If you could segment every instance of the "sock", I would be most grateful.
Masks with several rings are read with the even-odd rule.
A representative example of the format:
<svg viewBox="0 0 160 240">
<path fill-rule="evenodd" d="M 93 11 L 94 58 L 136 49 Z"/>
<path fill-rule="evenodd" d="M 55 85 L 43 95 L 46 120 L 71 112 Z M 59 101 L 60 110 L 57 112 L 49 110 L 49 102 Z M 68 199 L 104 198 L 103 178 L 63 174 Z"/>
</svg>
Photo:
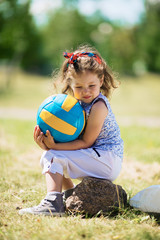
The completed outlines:
<svg viewBox="0 0 160 240">
<path fill-rule="evenodd" d="M 47 196 L 49 196 L 53 194 L 61 194 L 61 192 L 51 191 L 53 192 L 49 192 L 48 191 Z"/>
<path fill-rule="evenodd" d="M 74 186 L 70 189 L 74 189 L 76 186 L 77 185 L 73 184 Z"/>
</svg>

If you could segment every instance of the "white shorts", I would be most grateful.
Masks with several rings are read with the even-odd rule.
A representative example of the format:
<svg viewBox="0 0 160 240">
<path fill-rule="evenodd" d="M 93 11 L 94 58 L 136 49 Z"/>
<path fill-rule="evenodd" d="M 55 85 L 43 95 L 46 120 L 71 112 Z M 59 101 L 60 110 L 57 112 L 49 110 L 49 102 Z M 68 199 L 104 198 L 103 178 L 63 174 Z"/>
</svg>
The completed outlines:
<svg viewBox="0 0 160 240">
<path fill-rule="evenodd" d="M 89 149 L 83 149 L 71 151 L 65 151 L 53 150 L 45 151 L 42 156 L 40 162 L 43 169 L 42 174 L 43 174 L 47 173 L 45 172 L 58 173 L 65 176 L 66 178 L 81 179 L 87 176 L 98 178 L 107 179 L 112 181 L 116 179 L 118 176 L 120 172 L 122 164 L 122 160 L 112 152 L 111 151 L 95 150 L 91 148 L 87 148 Z"/>
</svg>

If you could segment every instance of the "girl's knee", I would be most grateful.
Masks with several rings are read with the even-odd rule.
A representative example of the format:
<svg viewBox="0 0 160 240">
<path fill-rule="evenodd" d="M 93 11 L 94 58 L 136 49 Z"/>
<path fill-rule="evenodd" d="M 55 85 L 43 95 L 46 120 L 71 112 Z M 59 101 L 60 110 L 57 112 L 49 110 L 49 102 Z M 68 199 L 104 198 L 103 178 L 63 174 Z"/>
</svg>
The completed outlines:
<svg viewBox="0 0 160 240">
<path fill-rule="evenodd" d="M 50 165 L 53 161 L 53 154 L 51 154 L 50 150 L 48 151 L 44 151 L 41 157 L 40 162 L 41 167 L 43 168 L 46 163 L 50 163 Z"/>
<path fill-rule="evenodd" d="M 53 174 L 58 173 L 62 175 L 63 175 L 63 169 L 65 164 L 64 163 L 61 159 L 56 157 L 55 155 L 54 157 L 53 151 L 49 150 L 47 151 L 45 151 L 42 155 L 41 160 L 40 158 L 40 163 L 43 170 L 42 169 L 42 174 L 44 174 L 48 172 L 53 173 Z"/>
</svg>

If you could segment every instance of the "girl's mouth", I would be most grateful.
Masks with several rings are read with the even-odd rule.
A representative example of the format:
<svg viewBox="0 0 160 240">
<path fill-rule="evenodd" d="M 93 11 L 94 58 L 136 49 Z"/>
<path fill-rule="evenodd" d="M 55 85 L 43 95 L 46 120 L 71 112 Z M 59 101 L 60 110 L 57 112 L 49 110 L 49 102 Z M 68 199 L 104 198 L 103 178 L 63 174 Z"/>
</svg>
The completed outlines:
<svg viewBox="0 0 160 240">
<path fill-rule="evenodd" d="M 84 99 L 89 99 L 91 97 L 89 96 L 84 96 Z"/>
</svg>

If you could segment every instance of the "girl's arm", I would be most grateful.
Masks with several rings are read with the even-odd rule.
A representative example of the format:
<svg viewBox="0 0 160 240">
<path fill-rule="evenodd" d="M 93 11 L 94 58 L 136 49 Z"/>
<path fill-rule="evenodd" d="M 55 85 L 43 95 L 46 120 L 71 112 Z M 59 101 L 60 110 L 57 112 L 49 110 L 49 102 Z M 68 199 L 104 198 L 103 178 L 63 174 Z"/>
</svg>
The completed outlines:
<svg viewBox="0 0 160 240">
<path fill-rule="evenodd" d="M 49 149 L 60 150 L 75 150 L 87 148 L 93 145 L 99 134 L 103 125 L 105 119 L 108 113 L 108 110 L 104 102 L 102 101 L 98 101 L 93 105 L 88 119 L 86 128 L 84 133 L 82 137 L 82 139 L 77 139 L 73 141 L 64 143 L 55 143 L 49 131 L 47 131 L 46 136 L 43 133 L 43 142 Z"/>
</svg>

